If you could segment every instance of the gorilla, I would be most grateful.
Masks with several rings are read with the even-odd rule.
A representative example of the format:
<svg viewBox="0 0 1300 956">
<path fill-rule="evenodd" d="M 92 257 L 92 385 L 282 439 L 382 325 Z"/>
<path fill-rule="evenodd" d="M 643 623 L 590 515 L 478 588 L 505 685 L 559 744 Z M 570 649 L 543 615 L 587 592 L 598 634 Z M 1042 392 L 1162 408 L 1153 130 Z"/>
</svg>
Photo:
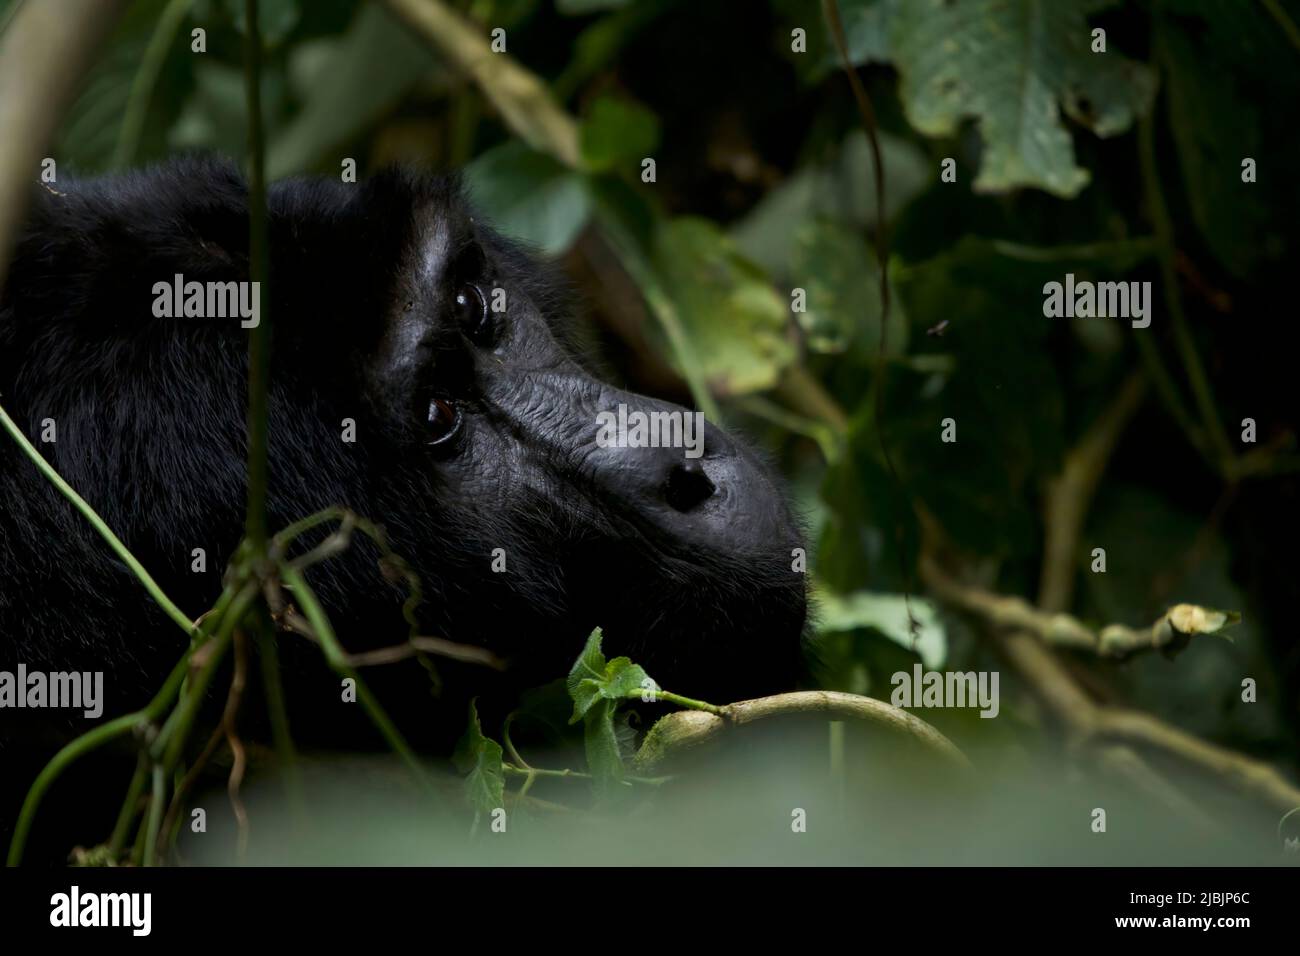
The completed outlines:
<svg viewBox="0 0 1300 956">
<path fill-rule="evenodd" d="M 627 654 L 670 691 L 720 702 L 790 689 L 802 671 L 807 583 L 793 555 L 802 537 L 778 481 L 752 448 L 709 423 L 695 448 L 598 441 L 600 422 L 638 413 L 666 422 L 691 413 L 671 404 L 620 390 L 591 375 L 572 334 L 570 297 L 552 269 L 477 217 L 455 178 L 393 169 L 359 184 L 301 178 L 274 184 L 267 195 L 271 277 L 259 295 L 274 327 L 269 423 L 269 521 L 272 530 L 333 505 L 373 520 L 419 581 L 419 604 L 407 607 L 408 583 L 380 573 L 380 551 L 364 537 L 307 573 L 345 647 L 351 654 L 401 644 L 416 622 L 420 634 L 493 653 L 505 670 L 437 658 L 439 694 L 415 662 L 373 668 L 384 703 L 417 700 L 418 726 L 433 739 L 464 727 L 463 701 L 471 694 L 510 695 L 565 673 L 595 625 L 603 627 L 607 654 Z M 37 189 L 0 298 L 0 401 L 56 470 L 87 499 L 187 615 L 203 613 L 221 591 L 223 565 L 241 539 L 246 495 L 247 318 L 173 301 L 172 288 L 231 289 L 248 278 L 248 186 L 233 163 L 191 156 L 155 168 Z M 147 702 L 186 647 L 186 639 L 89 525 L 6 436 L 0 436 L 0 670 L 103 672 L 106 719 Z M 294 732 L 345 736 L 338 684 L 305 639 L 279 634 Z M 0 762 L 43 733 L 67 734 L 82 721 L 80 712 L 0 710 Z"/>
</svg>

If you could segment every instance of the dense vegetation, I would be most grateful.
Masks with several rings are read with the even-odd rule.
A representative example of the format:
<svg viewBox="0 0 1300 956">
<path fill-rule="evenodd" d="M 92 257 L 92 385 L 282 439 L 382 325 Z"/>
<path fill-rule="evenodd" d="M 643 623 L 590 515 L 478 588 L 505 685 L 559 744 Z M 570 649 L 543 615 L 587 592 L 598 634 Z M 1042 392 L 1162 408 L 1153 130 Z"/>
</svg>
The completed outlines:
<svg viewBox="0 0 1300 956">
<path fill-rule="evenodd" d="M 629 762 L 637 742 L 621 699 L 639 699 L 645 674 L 590 649 L 588 684 L 529 702 L 551 753 L 519 753 L 501 728 L 471 726 L 457 759 L 480 815 L 523 788 L 544 820 L 524 850 L 545 857 L 556 834 L 596 857 L 563 807 L 587 807 L 590 788 L 528 764 L 592 773 L 600 805 L 651 806 L 651 820 L 693 819 L 664 851 L 645 817 L 599 817 L 641 852 L 688 859 L 772 857 L 796 807 L 825 807 L 852 837 L 814 836 L 809 859 L 947 859 L 954 845 L 1015 861 L 1029 856 L 1170 861 L 1230 851 L 1250 860 L 1276 858 L 1279 819 L 1294 805 L 1300 674 L 1293 619 L 1298 475 L 1292 357 L 1279 340 L 1292 303 L 1300 198 L 1292 178 L 1300 37 L 1295 3 L 1198 0 L 839 0 L 840 30 L 813 0 L 685 4 L 675 0 L 473 0 L 467 3 L 261 0 L 261 94 L 268 178 L 406 163 L 463 171 L 478 207 L 500 228 L 559 258 L 580 294 L 593 344 L 618 380 L 694 406 L 761 439 L 787 475 L 810 530 L 809 571 L 820 603 L 807 686 L 889 700 L 892 674 L 913 669 L 1001 671 L 1001 716 L 983 721 L 975 710 L 918 710 L 976 763 L 984 783 L 930 785 L 929 769 L 886 758 L 867 735 L 803 726 L 753 752 L 695 759 L 668 783 Z M 95 174 L 194 149 L 248 154 L 244 4 L 209 0 L 142 0 L 129 5 L 61 127 L 52 153 L 65 171 Z M 1075 280 L 1150 282 L 1150 327 L 1115 318 L 1047 318 L 1044 284 Z M 1136 843 L 1088 845 L 1090 813 L 1097 806 L 1133 808 L 1110 825 Z M 1165 614 L 1180 603 L 1232 613 L 1192 623 Z M 587 730 L 585 749 L 562 733 L 574 701 Z M 457 817 L 430 845 L 449 855 L 467 820 Z M 375 859 L 391 860 L 393 836 L 364 837 Z M 206 53 L 191 52 L 193 28 L 206 29 Z M 863 88 L 855 98 L 836 40 Z M 426 824 L 415 812 L 398 818 L 408 833 Z M 883 207 L 874 179 L 883 155 Z"/>
</svg>

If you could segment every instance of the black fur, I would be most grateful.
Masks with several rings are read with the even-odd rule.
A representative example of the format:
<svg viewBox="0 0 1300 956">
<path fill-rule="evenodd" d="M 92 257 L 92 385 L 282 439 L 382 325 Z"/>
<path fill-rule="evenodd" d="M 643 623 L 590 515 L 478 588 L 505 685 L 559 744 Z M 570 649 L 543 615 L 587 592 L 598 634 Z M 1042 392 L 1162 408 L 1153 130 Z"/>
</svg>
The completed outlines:
<svg viewBox="0 0 1300 956">
<path fill-rule="evenodd" d="M 673 691 L 724 700 L 788 688 L 799 670 L 805 584 L 790 566 L 799 538 L 774 482 L 752 453 L 710 426 L 706 443 L 717 490 L 708 514 L 678 514 L 653 498 L 655 458 L 627 479 L 624 462 L 591 454 L 594 411 L 626 399 L 657 410 L 670 407 L 610 389 L 580 371 L 561 328 L 569 310 L 562 287 L 545 267 L 474 219 L 454 180 L 392 172 L 360 185 L 304 180 L 276 184 L 269 197 L 272 264 L 269 305 L 274 337 L 270 432 L 272 529 L 337 504 L 377 521 L 423 581 L 422 632 L 491 649 L 513 662 L 506 675 L 439 662 L 452 715 L 419 722 L 463 724 L 463 696 L 562 676 L 592 626 L 604 625 L 610 653 L 629 653 Z M 189 281 L 246 279 L 248 222 L 245 184 L 232 165 L 189 158 L 147 171 L 38 190 L 0 302 L 0 402 L 33 439 L 46 418 L 56 421 L 57 442 L 37 447 L 98 511 L 186 613 L 197 615 L 216 599 L 223 565 L 240 539 L 244 506 L 247 333 L 236 319 L 154 318 L 152 286 L 180 272 Z M 104 670 L 107 718 L 141 705 L 181 654 L 186 640 L 89 526 L 8 440 L 0 435 L 0 669 Z M 408 631 L 400 612 L 404 590 L 379 574 L 376 549 L 363 542 L 309 574 L 349 651 L 399 644 Z M 299 637 L 281 636 L 288 672 L 295 733 L 334 728 L 340 689 Z M 506 325 L 487 346 L 473 342 L 447 317 L 450 289 L 468 279 L 508 291 Z M 449 449 L 428 447 L 421 414 L 435 394 L 455 402 L 465 415 L 466 433 Z M 385 691 L 431 706 L 425 672 L 413 663 L 384 669 Z M 50 713 L 0 711 L 0 746 L 13 748 L 22 731 L 49 730 Z M 207 574 L 191 572 L 191 549 L 202 547 L 209 558 Z M 494 548 L 507 552 L 508 573 L 490 571 Z M 356 443 L 340 441 L 345 418 L 356 420 Z"/>
</svg>

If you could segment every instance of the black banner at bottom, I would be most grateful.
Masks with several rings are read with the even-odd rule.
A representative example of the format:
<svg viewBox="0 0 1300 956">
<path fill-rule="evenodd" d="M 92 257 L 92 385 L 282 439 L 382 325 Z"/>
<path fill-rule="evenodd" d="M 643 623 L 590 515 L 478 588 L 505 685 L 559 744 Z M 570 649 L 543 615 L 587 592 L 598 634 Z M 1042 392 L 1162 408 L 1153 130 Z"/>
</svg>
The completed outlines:
<svg viewBox="0 0 1300 956">
<path fill-rule="evenodd" d="M 639 935 L 691 945 L 717 933 L 733 944 L 751 927 L 769 933 L 777 920 L 796 935 L 851 932 L 857 927 L 921 933 L 928 943 L 979 936 L 987 942 L 1052 932 L 1056 939 L 1135 938 L 1187 941 L 1192 935 L 1225 943 L 1259 932 L 1281 940 L 1294 931 L 1300 884 L 1295 867 L 1252 869 L 975 868 L 682 870 L 650 867 L 642 880 L 629 866 L 616 873 L 593 873 L 576 867 L 545 877 L 537 868 L 504 873 L 478 869 L 229 868 L 7 870 L 0 872 L 0 932 L 9 952 L 38 937 L 81 943 L 162 941 L 222 944 L 269 939 L 335 944 L 399 932 L 435 944 L 449 932 L 456 941 L 479 934 L 496 943 L 524 927 L 539 940 L 552 931 L 568 945 L 585 945 L 573 935 L 613 936 L 634 947 Z"/>
</svg>

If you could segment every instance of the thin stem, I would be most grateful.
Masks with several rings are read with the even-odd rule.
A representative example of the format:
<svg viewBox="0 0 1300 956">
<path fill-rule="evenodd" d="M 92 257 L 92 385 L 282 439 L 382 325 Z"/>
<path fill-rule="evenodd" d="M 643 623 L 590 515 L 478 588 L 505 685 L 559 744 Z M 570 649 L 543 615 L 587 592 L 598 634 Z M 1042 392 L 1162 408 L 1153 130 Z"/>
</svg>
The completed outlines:
<svg viewBox="0 0 1300 956">
<path fill-rule="evenodd" d="M 284 778 L 288 797 L 295 813 L 301 813 L 303 806 L 303 795 L 289 723 L 288 712 L 278 662 L 278 655 L 273 628 L 265 615 L 259 613 L 253 626 L 261 665 L 264 689 L 274 745 Z"/>
<path fill-rule="evenodd" d="M 685 697 L 661 689 L 656 692 L 656 699 L 660 701 L 675 704 L 686 709 L 703 711 L 718 716 L 726 717 L 727 713 L 726 708 L 701 701 Z M 629 699 L 639 699 L 641 691 L 637 691 L 635 696 Z"/>
<path fill-rule="evenodd" d="M 1287 37 L 1292 46 L 1300 51 L 1300 29 L 1287 13 L 1278 0 L 1261 0 L 1262 4 L 1267 12 L 1277 23 Z"/>
<path fill-rule="evenodd" d="M 584 772 L 567 769 L 558 770 L 538 768 L 526 766 L 516 766 L 506 762 L 502 767 L 505 773 L 528 777 L 543 777 L 562 778 L 566 777 L 578 779 L 591 779 L 592 774 Z"/>
<path fill-rule="evenodd" d="M 213 607 L 198 618 L 196 624 L 200 633 L 191 639 L 191 651 L 197 648 L 199 644 L 210 638 L 224 619 L 234 599 L 240 591 L 235 584 L 227 584 Z M 183 679 L 179 694 L 183 697 L 188 693 L 189 675 L 187 671 Z"/>
<path fill-rule="evenodd" d="M 1168 301 L 1174 336 L 1200 417 L 1218 457 L 1221 470 L 1229 470 L 1234 453 L 1220 420 L 1210 385 L 1189 329 L 1187 318 L 1183 308 L 1175 261 L 1176 248 L 1172 221 L 1160 185 L 1160 175 L 1156 161 L 1154 123 L 1149 116 L 1140 121 L 1138 133 L 1141 175 L 1159 247 L 1158 256 L 1163 287 Z"/>
<path fill-rule="evenodd" d="M 116 738 L 132 732 L 140 721 L 141 713 L 132 713 L 108 722 L 71 742 L 59 751 L 39 774 L 29 791 L 21 810 L 10 846 L 7 861 L 8 866 L 19 866 L 30 826 L 40 802 L 49 787 L 69 765 L 79 758 Z"/>
<path fill-rule="evenodd" d="M 136 771 L 132 779 L 109 842 L 110 858 L 115 862 L 119 859 L 136 813 L 149 773 L 149 764 L 143 750 L 138 756 Z"/>
<path fill-rule="evenodd" d="M 359 701 L 392 750 L 400 756 L 420 784 L 432 792 L 432 784 L 413 750 L 355 670 L 348 662 L 347 654 L 339 643 L 326 613 L 300 571 L 289 564 L 282 564 L 280 569 L 283 580 L 297 598 L 298 603 L 311 626 L 331 668 L 340 675 L 353 681 Z"/>
<path fill-rule="evenodd" d="M 809 438 L 817 444 L 825 460 L 830 463 L 838 457 L 837 439 L 834 430 L 824 424 L 791 411 L 780 405 L 760 396 L 754 395 L 737 399 L 736 404 L 741 410 L 778 426 L 790 432 Z"/>
<path fill-rule="evenodd" d="M 909 488 L 901 478 L 894 462 L 886 429 L 885 411 L 888 344 L 887 338 L 891 314 L 891 279 L 889 267 L 889 240 L 883 156 L 874 106 L 854 66 L 848 50 L 848 43 L 836 0 L 822 0 L 824 17 L 840 57 L 842 68 L 857 106 L 863 128 L 867 136 L 873 160 L 873 180 L 876 203 L 876 220 L 873 232 L 873 243 L 879 280 L 880 308 L 880 333 L 871 385 L 870 407 L 877 435 L 880 454 L 894 486 L 905 501 L 908 515 L 915 517 L 916 511 Z M 904 601 L 910 631 L 915 639 L 921 626 L 912 610 L 912 573 L 907 554 L 907 538 L 901 518 L 894 521 L 894 534 Z"/>
<path fill-rule="evenodd" d="M 161 13 L 156 27 L 145 50 L 134 78 L 111 162 L 114 168 L 124 167 L 134 160 L 138 150 L 154 89 L 179 27 L 189 10 L 193 0 L 172 0 Z"/>
<path fill-rule="evenodd" d="M 248 366 L 248 488 L 246 534 L 252 553 L 260 556 L 265 549 L 267 537 L 266 501 L 268 480 L 268 401 L 271 345 L 268 307 L 270 299 L 268 283 L 269 268 L 264 147 L 260 92 L 261 42 L 258 26 L 258 0 L 245 0 L 246 27 L 244 68 L 247 108 L 249 162 L 248 195 L 250 225 L 249 242 L 249 277 L 259 290 L 259 322 L 250 334 Z"/>
<path fill-rule="evenodd" d="M 178 693 L 187 670 L 193 649 L 187 649 L 154 699 L 142 710 L 124 715 L 78 737 L 60 749 L 38 775 L 27 793 L 12 836 L 7 859 L 7 866 L 17 866 L 21 861 L 27 837 L 44 794 L 68 766 L 84 755 L 140 726 L 156 721 Z"/>
<path fill-rule="evenodd" d="M 537 778 L 536 772 L 528 771 L 524 771 L 527 775 L 523 785 L 519 790 L 517 798 L 521 803 L 527 796 Z"/>
<path fill-rule="evenodd" d="M 1209 461 L 1211 457 L 1202 430 L 1187 409 L 1172 376 L 1165 365 L 1154 339 L 1147 335 L 1138 335 L 1134 337 L 1147 374 L 1154 384 L 1161 401 L 1184 433 L 1194 449 Z"/>
<path fill-rule="evenodd" d="M 834 433 L 838 440 L 847 434 L 849 424 L 849 416 L 838 402 L 812 374 L 801 364 L 794 364 L 787 368 L 778 383 L 777 390 L 788 402 L 802 413 L 826 424 Z"/>
<path fill-rule="evenodd" d="M 842 720 L 830 720 L 828 724 L 828 753 L 829 773 L 836 812 L 842 817 L 845 809 L 847 788 L 846 767 L 847 762 L 846 727 Z"/>
<path fill-rule="evenodd" d="M 506 762 L 502 768 L 505 773 L 526 778 L 524 787 L 520 789 L 519 797 L 525 796 L 533 781 L 541 777 L 589 780 L 593 778 L 591 773 L 568 769 L 556 770 L 516 766 Z M 630 776 L 622 778 L 625 782 L 654 786 L 659 786 L 671 780 L 672 776 L 652 777 Z"/>
<path fill-rule="evenodd" d="M 272 540 L 273 548 L 277 556 L 282 556 L 292 542 L 303 534 L 329 521 L 342 521 L 348 513 L 345 509 L 337 507 L 330 507 L 297 520 L 276 533 Z"/>
<path fill-rule="evenodd" d="M 136 835 L 132 848 L 130 861 L 132 865 L 138 867 L 143 864 L 144 854 L 144 844 L 147 831 L 147 826 L 143 824 L 137 828 Z M 146 798 L 147 802 L 145 810 L 147 817 L 148 809 L 148 804 L 152 804 L 152 796 Z"/>
<path fill-rule="evenodd" d="M 506 754 L 513 761 L 525 770 L 531 769 L 530 765 L 524 760 L 515 747 L 510 735 L 510 731 L 511 725 L 517 713 L 512 711 L 506 718 L 503 724 L 502 731 L 502 740 Z"/>
<path fill-rule="evenodd" d="M 154 763 L 152 771 L 152 796 L 149 808 L 144 846 L 143 865 L 150 868 L 156 864 L 155 858 L 158 836 L 162 821 L 162 810 L 164 799 L 165 771 L 161 763 Z"/>
<path fill-rule="evenodd" d="M 153 760 L 163 760 L 165 767 L 169 770 L 175 767 L 202 700 L 219 664 L 230 644 L 233 632 L 244 616 L 257 592 L 255 586 L 247 584 L 232 602 L 229 610 L 221 622 L 216 636 L 205 646 L 208 656 L 197 676 L 189 685 L 186 694 L 166 721 L 149 749 Z"/>
<path fill-rule="evenodd" d="M 42 473 L 76 508 L 105 540 L 118 557 L 137 577 L 154 600 L 164 611 L 187 635 L 194 636 L 197 630 L 192 620 L 175 605 L 138 560 L 95 511 L 58 473 L 39 453 L 4 409 L 0 406 L 0 423 Z"/>
</svg>

